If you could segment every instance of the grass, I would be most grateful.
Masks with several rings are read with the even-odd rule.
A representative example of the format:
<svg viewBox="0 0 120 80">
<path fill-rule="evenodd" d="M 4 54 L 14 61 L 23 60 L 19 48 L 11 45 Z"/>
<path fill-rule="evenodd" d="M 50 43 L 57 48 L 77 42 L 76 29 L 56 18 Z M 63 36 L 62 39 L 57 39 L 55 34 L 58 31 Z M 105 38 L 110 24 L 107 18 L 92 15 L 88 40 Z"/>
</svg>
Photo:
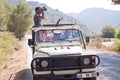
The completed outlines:
<svg viewBox="0 0 120 80">
<path fill-rule="evenodd" d="M 102 49 L 111 51 L 120 52 L 120 40 L 113 38 L 115 39 L 104 39 L 100 38 L 102 39 L 96 39 L 92 40 L 89 44 L 89 47 L 94 48 Z M 114 44 L 107 47 L 107 46 L 102 45 L 102 42 L 110 42 L 108 41 L 113 41 L 114 43 Z"/>
<path fill-rule="evenodd" d="M 103 38 L 102 41 L 105 42 L 110 42 L 112 40 L 109 38 Z"/>
<path fill-rule="evenodd" d="M 115 41 L 114 44 L 109 47 L 109 49 L 117 52 L 120 52 L 120 39 L 119 41 Z"/>
<path fill-rule="evenodd" d="M 16 40 L 15 36 L 11 35 L 13 34 L 9 32 L 0 32 L 0 65 L 4 60 L 6 55 L 13 53 L 15 50 L 19 50 L 20 48 L 20 46 L 17 39 Z"/>
<path fill-rule="evenodd" d="M 96 48 L 103 48 L 104 46 L 102 44 L 102 38 L 98 38 L 91 40 L 91 42 L 89 43 L 89 47 Z"/>
</svg>

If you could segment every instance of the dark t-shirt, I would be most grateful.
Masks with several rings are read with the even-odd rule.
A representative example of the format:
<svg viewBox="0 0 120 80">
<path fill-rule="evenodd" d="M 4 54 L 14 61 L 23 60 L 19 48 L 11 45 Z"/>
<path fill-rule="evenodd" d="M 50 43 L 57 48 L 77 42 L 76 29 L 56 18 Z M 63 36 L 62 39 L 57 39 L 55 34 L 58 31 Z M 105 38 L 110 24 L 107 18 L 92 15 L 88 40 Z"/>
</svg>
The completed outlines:
<svg viewBox="0 0 120 80">
<path fill-rule="evenodd" d="M 35 14 L 34 17 L 34 26 L 36 27 L 41 26 L 41 20 L 38 18 L 40 18 L 40 14 Z"/>
</svg>

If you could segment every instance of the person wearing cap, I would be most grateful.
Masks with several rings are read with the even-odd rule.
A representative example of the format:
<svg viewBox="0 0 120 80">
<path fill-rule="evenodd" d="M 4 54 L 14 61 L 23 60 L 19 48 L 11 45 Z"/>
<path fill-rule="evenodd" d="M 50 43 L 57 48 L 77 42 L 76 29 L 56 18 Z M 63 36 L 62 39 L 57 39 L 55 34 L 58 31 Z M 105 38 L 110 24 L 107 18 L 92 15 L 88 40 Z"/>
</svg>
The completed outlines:
<svg viewBox="0 0 120 80">
<path fill-rule="evenodd" d="M 34 26 L 32 27 L 37 27 L 41 26 L 41 21 L 46 18 L 44 16 L 44 11 L 41 7 L 37 7 L 35 8 L 35 12 L 36 14 L 34 16 Z"/>
</svg>

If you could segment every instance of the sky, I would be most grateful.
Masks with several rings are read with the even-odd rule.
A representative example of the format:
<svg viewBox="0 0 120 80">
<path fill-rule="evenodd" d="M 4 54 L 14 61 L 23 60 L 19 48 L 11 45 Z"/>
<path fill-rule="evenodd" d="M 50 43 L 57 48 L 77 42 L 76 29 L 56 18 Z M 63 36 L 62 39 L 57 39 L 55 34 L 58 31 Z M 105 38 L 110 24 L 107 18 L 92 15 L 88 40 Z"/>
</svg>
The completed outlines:
<svg viewBox="0 0 120 80">
<path fill-rule="evenodd" d="M 29 1 L 36 1 L 42 3 L 43 3 L 54 9 L 57 9 L 65 13 L 77 13 L 81 12 L 86 9 L 89 8 L 95 7 L 107 9 L 120 11 L 120 5 L 113 5 L 111 1 L 112 0 L 26 0 Z"/>
</svg>

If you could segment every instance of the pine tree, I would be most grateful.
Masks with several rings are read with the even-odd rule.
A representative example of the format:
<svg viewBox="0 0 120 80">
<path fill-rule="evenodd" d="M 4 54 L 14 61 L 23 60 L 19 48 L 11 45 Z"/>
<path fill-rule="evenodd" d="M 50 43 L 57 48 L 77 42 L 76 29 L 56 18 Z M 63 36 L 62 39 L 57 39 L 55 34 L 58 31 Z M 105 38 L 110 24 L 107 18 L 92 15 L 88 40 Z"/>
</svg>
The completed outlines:
<svg viewBox="0 0 120 80">
<path fill-rule="evenodd" d="M 120 0 L 113 0 L 111 1 L 115 4 L 120 4 Z"/>
<path fill-rule="evenodd" d="M 115 37 L 119 39 L 120 39 L 120 26 L 115 32 Z"/>
<path fill-rule="evenodd" d="M 114 27 L 110 25 L 107 25 L 103 27 L 101 31 L 103 36 L 103 38 L 114 38 L 115 30 L 115 28 Z"/>
<path fill-rule="evenodd" d="M 0 28 L 6 28 L 7 21 L 8 21 L 10 14 L 14 8 L 14 5 L 13 7 L 12 2 L 11 4 L 9 0 L 0 0 Z"/>
<path fill-rule="evenodd" d="M 4 20 L 5 14 L 4 15 L 5 10 L 4 12 L 5 9 L 4 6 L 4 2 L 3 4 L 4 0 L 0 0 L 0 28 L 2 28 L 4 24 Z"/>
<path fill-rule="evenodd" d="M 32 12 L 29 8 L 28 6 L 24 1 L 20 0 L 20 2 L 19 3 L 13 11 L 12 14 L 11 14 L 7 25 L 9 26 L 7 27 L 9 31 L 14 33 L 15 36 L 19 39 L 23 38 L 26 32 L 32 21 Z"/>
</svg>

